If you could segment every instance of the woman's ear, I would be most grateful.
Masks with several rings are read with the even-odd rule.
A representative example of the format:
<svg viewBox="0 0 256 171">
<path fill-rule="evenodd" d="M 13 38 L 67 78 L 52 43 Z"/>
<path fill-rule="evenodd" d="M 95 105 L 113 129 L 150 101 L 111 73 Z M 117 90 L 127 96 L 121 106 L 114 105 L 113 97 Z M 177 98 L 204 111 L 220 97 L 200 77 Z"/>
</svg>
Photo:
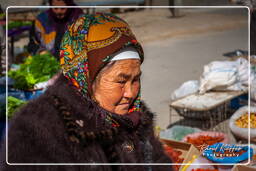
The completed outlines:
<svg viewBox="0 0 256 171">
<path fill-rule="evenodd" d="M 92 95 L 91 95 L 93 100 L 96 101 L 96 97 L 95 97 L 97 90 L 100 86 L 99 83 L 100 85 L 101 76 L 102 78 L 102 73 L 100 72 L 96 77 L 92 84 L 92 88 L 91 86 L 92 90 Z"/>
<path fill-rule="evenodd" d="M 96 96 L 95 98 L 96 86 L 96 81 L 94 81 L 92 85 L 92 90 L 91 99 L 97 103 Z"/>
<path fill-rule="evenodd" d="M 93 97 L 95 93 L 94 93 L 96 90 L 96 85 L 97 83 L 95 82 L 99 82 L 95 80 L 94 82 L 93 80 L 92 87 L 92 95 Z"/>
</svg>

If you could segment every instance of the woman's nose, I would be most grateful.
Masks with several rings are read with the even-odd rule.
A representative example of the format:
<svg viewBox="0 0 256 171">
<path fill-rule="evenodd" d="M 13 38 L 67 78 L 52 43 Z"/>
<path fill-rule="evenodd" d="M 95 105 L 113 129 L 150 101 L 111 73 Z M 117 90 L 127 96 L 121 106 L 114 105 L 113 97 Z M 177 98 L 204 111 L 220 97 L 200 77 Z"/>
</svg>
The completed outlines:
<svg viewBox="0 0 256 171">
<path fill-rule="evenodd" d="M 127 85 L 125 88 L 124 97 L 129 98 L 133 98 L 133 93 L 132 86 L 131 85 Z"/>
</svg>

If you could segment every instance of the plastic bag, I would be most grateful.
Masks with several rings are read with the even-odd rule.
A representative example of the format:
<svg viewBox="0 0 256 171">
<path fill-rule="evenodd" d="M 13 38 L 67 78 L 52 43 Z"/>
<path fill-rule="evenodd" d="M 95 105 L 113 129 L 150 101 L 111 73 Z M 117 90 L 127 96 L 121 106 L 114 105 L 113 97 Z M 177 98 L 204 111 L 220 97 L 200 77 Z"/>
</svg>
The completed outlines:
<svg viewBox="0 0 256 171">
<path fill-rule="evenodd" d="M 250 96 L 251 94 L 251 99 L 255 101 L 256 103 L 256 71 L 253 71 L 252 69 L 252 74 L 250 79 L 252 79 L 250 81 L 251 87 Z"/>
<path fill-rule="evenodd" d="M 244 106 L 244 107 L 239 108 L 232 116 L 230 119 L 229 124 L 229 126 L 232 132 L 237 136 L 241 138 L 248 139 L 248 133 L 249 129 L 247 128 L 242 128 L 238 127 L 235 123 L 235 121 L 241 117 L 242 115 L 247 113 L 248 111 L 248 106 Z M 255 138 L 256 138 L 256 128 L 250 128 L 250 135 L 252 139 Z M 252 112 L 255 113 L 256 111 L 256 107 L 251 107 L 250 110 L 251 114 Z"/>
<path fill-rule="evenodd" d="M 199 87 L 200 94 L 202 94 L 211 89 L 220 87 L 222 87 L 220 88 L 229 86 L 233 84 L 237 81 L 237 73 L 238 71 L 236 66 L 236 62 L 224 61 L 214 61 L 204 67 L 204 71 L 202 77 L 201 75 L 200 84 L 200 89 Z"/>
<path fill-rule="evenodd" d="M 243 58 L 239 58 L 235 61 L 216 61 L 212 62 L 204 67 L 204 71 L 202 76 L 201 77 L 200 82 L 200 86 L 199 90 L 200 94 L 202 94 L 209 90 L 215 89 L 216 90 L 230 90 L 234 91 L 245 90 L 247 89 L 249 76 L 248 71 L 248 61 Z M 252 74 L 251 77 L 253 76 Z"/>
<path fill-rule="evenodd" d="M 256 102 L 256 87 L 251 86 L 250 96 L 251 94 L 250 98 L 254 101 Z M 256 85 L 256 80 L 255 83 Z"/>
<path fill-rule="evenodd" d="M 243 85 L 247 85 L 248 87 L 248 82 L 249 76 L 248 71 L 249 73 L 248 69 L 249 69 L 248 63 L 249 64 L 247 60 L 243 58 L 240 58 L 236 60 L 237 64 L 238 72 L 238 81 Z"/>
<path fill-rule="evenodd" d="M 184 83 L 177 89 L 172 93 L 171 98 L 173 100 L 183 97 L 185 97 L 186 96 L 197 92 L 199 88 L 199 81 L 197 80 L 192 80 L 188 81 Z"/>
<path fill-rule="evenodd" d="M 34 89 L 43 89 L 47 88 L 48 81 L 44 81 L 46 82 L 41 82 L 34 85 Z"/>
<path fill-rule="evenodd" d="M 197 132 L 200 132 L 201 130 L 197 128 L 194 128 L 186 126 L 174 125 L 176 126 L 174 126 L 170 128 L 160 132 L 160 138 L 167 139 L 172 139 L 177 141 L 181 141 L 186 135 Z"/>
</svg>

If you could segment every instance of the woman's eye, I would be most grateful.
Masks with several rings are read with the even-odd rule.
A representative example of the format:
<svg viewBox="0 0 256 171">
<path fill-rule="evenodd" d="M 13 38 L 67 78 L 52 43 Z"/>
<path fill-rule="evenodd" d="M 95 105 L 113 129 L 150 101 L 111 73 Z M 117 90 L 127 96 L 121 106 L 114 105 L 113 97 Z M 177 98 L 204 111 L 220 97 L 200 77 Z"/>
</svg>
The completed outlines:
<svg viewBox="0 0 256 171">
<path fill-rule="evenodd" d="M 134 82 L 138 82 L 140 79 L 141 78 L 136 78 L 132 81 Z"/>
<path fill-rule="evenodd" d="M 120 84 L 125 84 L 127 82 L 125 80 L 121 80 L 117 82 Z"/>
</svg>

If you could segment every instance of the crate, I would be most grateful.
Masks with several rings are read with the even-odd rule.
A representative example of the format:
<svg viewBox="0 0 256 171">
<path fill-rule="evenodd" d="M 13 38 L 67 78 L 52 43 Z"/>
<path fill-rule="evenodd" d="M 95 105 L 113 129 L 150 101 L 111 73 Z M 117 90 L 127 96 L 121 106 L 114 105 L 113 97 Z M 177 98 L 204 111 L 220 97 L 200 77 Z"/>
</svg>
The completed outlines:
<svg viewBox="0 0 256 171">
<path fill-rule="evenodd" d="M 199 156 L 201 154 L 197 148 L 193 145 L 192 144 L 178 141 L 164 139 L 160 139 L 161 141 L 162 142 L 167 145 L 171 147 L 176 150 L 178 150 L 182 152 L 181 157 L 184 158 L 184 159 L 183 163 L 176 163 L 179 164 L 187 164 L 192 160 L 194 156 Z M 179 170 L 180 171 L 181 171 L 184 166 L 181 166 Z"/>
</svg>

